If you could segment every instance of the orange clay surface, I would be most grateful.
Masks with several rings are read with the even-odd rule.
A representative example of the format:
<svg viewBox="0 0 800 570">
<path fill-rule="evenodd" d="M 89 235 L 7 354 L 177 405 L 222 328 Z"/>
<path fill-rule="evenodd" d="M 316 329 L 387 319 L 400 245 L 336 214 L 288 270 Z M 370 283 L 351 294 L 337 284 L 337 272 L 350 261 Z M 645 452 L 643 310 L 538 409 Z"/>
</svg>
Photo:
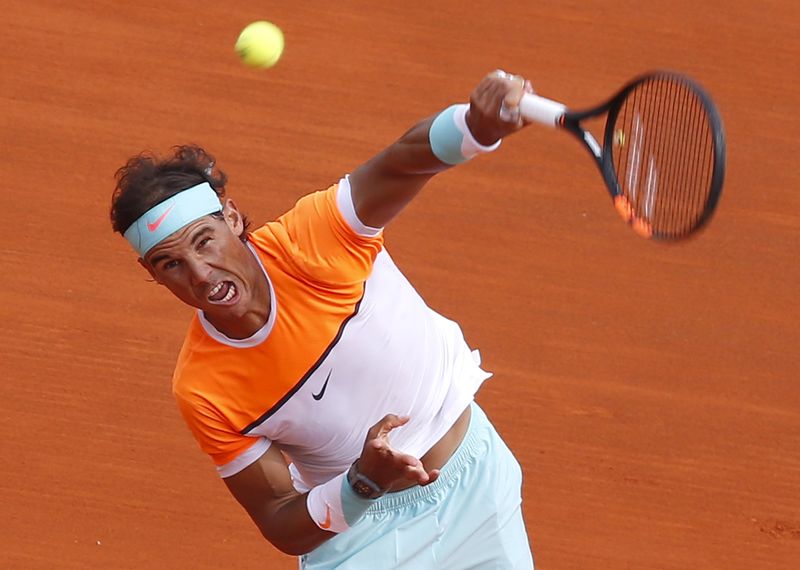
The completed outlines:
<svg viewBox="0 0 800 570">
<path fill-rule="evenodd" d="M 130 155 L 190 141 L 206 145 L 229 176 L 229 193 L 257 224 L 279 215 L 303 193 L 326 186 L 399 136 L 413 122 L 467 96 L 482 75 L 497 67 L 528 75 L 539 93 L 579 108 L 597 103 L 634 75 L 651 68 L 679 69 L 695 77 L 717 100 L 727 128 L 730 168 L 717 216 L 698 238 L 679 245 L 655 244 L 640 238 L 620 220 L 585 152 L 570 136 L 537 126 L 506 141 L 498 152 L 441 175 L 387 231 L 388 248 L 433 308 L 458 320 L 494 375 L 477 396 L 525 468 L 524 511 L 539 570 L 634 569 L 796 570 L 800 565 L 800 301 L 800 180 L 796 150 L 800 104 L 798 2 L 779 0 L 765 4 L 742 0 L 614 2 L 282 2 L 256 12 L 256 2 L 0 0 L 4 23 L 0 41 L 0 163 L 3 205 L 0 245 L 2 284 L 0 348 L 0 437 L 4 467 L 0 483 L 0 566 L 4 569 L 292 569 L 297 563 L 267 544 L 226 490 L 182 423 L 170 394 L 170 374 L 191 311 L 148 280 L 124 241 L 109 230 L 108 209 L 114 172 Z M 267 72 L 238 64 L 232 45 L 244 24 L 266 17 L 284 29 L 288 45 L 280 64 Z"/>
</svg>

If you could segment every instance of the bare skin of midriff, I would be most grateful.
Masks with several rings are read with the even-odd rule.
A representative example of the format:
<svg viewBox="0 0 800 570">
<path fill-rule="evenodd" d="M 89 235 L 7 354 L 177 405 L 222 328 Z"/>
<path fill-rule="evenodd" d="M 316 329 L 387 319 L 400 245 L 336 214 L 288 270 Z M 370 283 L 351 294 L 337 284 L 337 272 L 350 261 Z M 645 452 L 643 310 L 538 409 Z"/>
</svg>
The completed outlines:
<svg viewBox="0 0 800 570">
<path fill-rule="evenodd" d="M 426 470 L 441 469 L 452 456 L 463 440 L 468 429 L 471 416 L 471 407 L 468 406 L 457 419 L 448 431 L 425 455 L 420 458 Z M 406 484 L 398 486 L 391 491 L 395 492 L 406 489 L 415 485 L 412 481 Z"/>
</svg>

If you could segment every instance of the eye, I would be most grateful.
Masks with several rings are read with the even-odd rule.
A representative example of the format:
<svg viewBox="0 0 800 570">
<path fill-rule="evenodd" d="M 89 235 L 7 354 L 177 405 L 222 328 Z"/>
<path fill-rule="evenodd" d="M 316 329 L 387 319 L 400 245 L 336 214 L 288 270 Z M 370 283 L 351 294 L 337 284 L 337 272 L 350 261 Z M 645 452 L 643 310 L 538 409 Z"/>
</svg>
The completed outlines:
<svg viewBox="0 0 800 570">
<path fill-rule="evenodd" d="M 179 264 L 179 260 L 169 260 L 162 265 L 163 270 L 168 270 L 176 268 Z"/>
<path fill-rule="evenodd" d="M 211 239 L 210 237 L 203 237 L 198 243 L 198 248 L 201 248 L 205 246 Z"/>
</svg>

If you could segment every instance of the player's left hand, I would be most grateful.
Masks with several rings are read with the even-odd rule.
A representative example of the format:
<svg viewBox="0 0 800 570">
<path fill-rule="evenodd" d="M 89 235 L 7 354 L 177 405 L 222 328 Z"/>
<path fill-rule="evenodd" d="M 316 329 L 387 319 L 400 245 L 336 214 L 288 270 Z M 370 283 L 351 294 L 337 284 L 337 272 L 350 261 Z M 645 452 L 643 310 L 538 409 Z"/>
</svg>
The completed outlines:
<svg viewBox="0 0 800 570">
<path fill-rule="evenodd" d="M 420 459 L 394 449 L 389 442 L 389 434 L 392 430 L 406 424 L 410 417 L 388 414 L 370 429 L 367 435 L 361 456 L 358 460 L 358 470 L 384 489 L 389 491 L 405 487 L 409 482 L 424 486 L 435 481 L 439 474 L 439 469 L 427 470 Z"/>
<path fill-rule="evenodd" d="M 534 93 L 530 82 L 521 76 L 507 73 L 501 70 L 495 70 L 484 77 L 475 88 L 470 97 L 470 108 L 465 119 L 470 131 L 478 142 L 488 146 L 500 139 L 516 132 L 530 123 L 523 119 L 518 109 L 520 101 L 525 93 Z"/>
</svg>

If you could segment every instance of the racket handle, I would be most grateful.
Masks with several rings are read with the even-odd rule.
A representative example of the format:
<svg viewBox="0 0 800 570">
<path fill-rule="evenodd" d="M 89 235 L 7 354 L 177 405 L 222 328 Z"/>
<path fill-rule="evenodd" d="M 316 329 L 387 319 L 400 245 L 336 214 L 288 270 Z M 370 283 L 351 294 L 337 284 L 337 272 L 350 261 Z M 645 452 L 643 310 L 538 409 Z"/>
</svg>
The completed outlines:
<svg viewBox="0 0 800 570">
<path fill-rule="evenodd" d="M 559 119 L 567 112 L 567 107 L 564 105 L 555 101 L 541 97 L 535 94 L 525 93 L 520 101 L 519 110 L 522 116 L 527 120 L 534 121 L 553 127 L 559 126 Z"/>
</svg>

